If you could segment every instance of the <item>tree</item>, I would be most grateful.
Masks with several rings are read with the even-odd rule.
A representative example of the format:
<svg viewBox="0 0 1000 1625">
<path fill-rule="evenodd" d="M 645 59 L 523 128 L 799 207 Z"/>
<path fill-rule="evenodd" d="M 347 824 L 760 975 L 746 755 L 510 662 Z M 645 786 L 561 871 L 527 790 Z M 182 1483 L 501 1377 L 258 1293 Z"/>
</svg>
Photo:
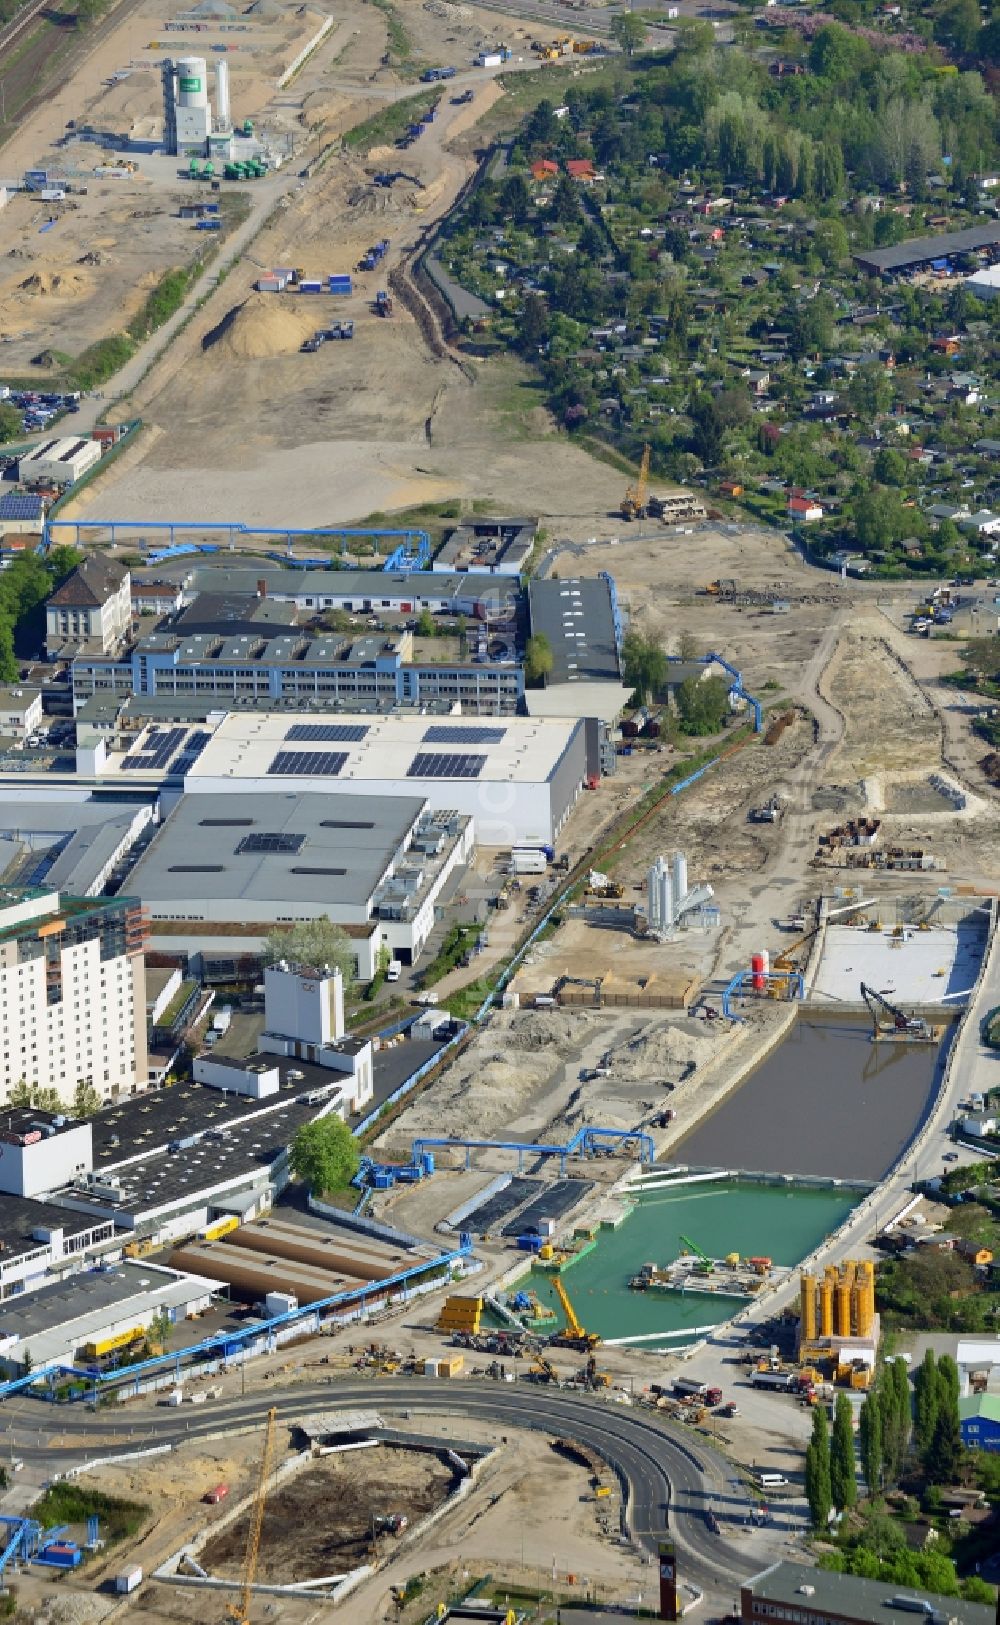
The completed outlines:
<svg viewBox="0 0 1000 1625">
<path fill-rule="evenodd" d="M 681 720 L 681 731 L 688 735 L 705 736 L 720 733 L 729 714 L 729 697 L 730 685 L 726 679 L 719 677 L 699 678 L 690 676 L 678 687 L 677 702 Z"/>
<path fill-rule="evenodd" d="M 541 686 L 546 676 L 551 673 L 554 663 L 554 655 L 550 641 L 544 633 L 535 633 L 527 641 L 525 652 L 525 677 L 527 682 L 535 686 Z"/>
<path fill-rule="evenodd" d="M 611 36 L 626 56 L 630 57 L 645 44 L 647 33 L 646 25 L 640 17 L 631 12 L 625 12 L 613 17 L 610 28 Z"/>
<path fill-rule="evenodd" d="M 874 461 L 873 470 L 876 479 L 880 484 L 899 488 L 905 484 L 907 469 L 906 459 L 900 451 L 892 447 L 884 447 L 877 453 Z"/>
<path fill-rule="evenodd" d="M 826 219 L 819 222 L 816 228 L 813 239 L 817 252 L 826 268 L 833 269 L 845 264 L 849 258 L 850 246 L 846 229 L 840 219 Z"/>
<path fill-rule="evenodd" d="M 666 682 L 668 666 L 667 658 L 660 644 L 653 638 L 644 637 L 634 630 L 629 630 L 623 642 L 623 674 L 626 685 L 632 689 L 640 702 L 657 698 Z"/>
<path fill-rule="evenodd" d="M 331 1113 L 299 1128 L 292 1143 L 289 1160 L 293 1174 L 316 1194 L 345 1189 L 357 1171 L 360 1159 L 358 1146 L 347 1125 L 335 1114 Z"/>
<path fill-rule="evenodd" d="M 857 544 L 866 551 L 887 549 L 905 533 L 909 517 L 898 492 L 884 487 L 877 486 L 861 493 L 854 505 L 854 519 Z"/>
<path fill-rule="evenodd" d="M 324 915 L 300 921 L 289 928 L 276 929 L 266 937 L 262 958 L 266 964 L 274 964 L 283 960 L 318 968 L 325 966 L 340 969 L 346 986 L 352 982 L 356 974 L 356 959 L 348 937 L 344 931 Z"/>
<path fill-rule="evenodd" d="M 928 1348 L 914 1376 L 915 1403 L 914 1410 L 914 1441 L 918 1455 L 924 1460 L 933 1440 L 939 1406 L 939 1390 L 937 1364 L 933 1350 Z"/>
<path fill-rule="evenodd" d="M 714 397 L 707 392 L 702 392 L 693 399 L 688 408 L 688 415 L 692 423 L 691 449 L 706 467 L 713 467 L 718 463 L 722 450 L 723 427 Z"/>
<path fill-rule="evenodd" d="M 859 1418 L 859 1438 L 863 1473 L 870 1498 L 879 1495 L 882 1482 L 882 1445 L 881 1414 L 878 1401 L 874 1393 L 866 1398 L 862 1405 Z"/>
<path fill-rule="evenodd" d="M 857 1498 L 853 1420 L 853 1413 L 850 1401 L 845 1394 L 838 1394 L 836 1402 L 830 1456 L 830 1473 L 832 1502 L 840 1510 L 852 1507 Z"/>
<path fill-rule="evenodd" d="M 578 219 L 580 211 L 580 201 L 577 186 L 568 174 L 562 173 L 559 178 L 550 200 L 548 212 L 551 220 L 564 224 L 570 223 Z"/>
<path fill-rule="evenodd" d="M 501 190 L 500 200 L 503 213 L 507 220 L 515 225 L 522 225 L 527 221 L 532 209 L 532 199 L 525 175 L 515 172 L 506 179 Z"/>
<path fill-rule="evenodd" d="M 63 1109 L 64 1105 L 56 1088 L 43 1088 L 37 1083 L 30 1083 L 22 1077 L 11 1091 L 7 1104 L 22 1107 L 30 1107 L 47 1112 L 58 1113 Z"/>
<path fill-rule="evenodd" d="M 848 383 L 847 393 L 850 404 L 857 415 L 869 421 L 888 410 L 892 397 L 892 387 L 884 368 L 879 363 L 867 363 L 858 369 Z"/>
<path fill-rule="evenodd" d="M 94 1115 L 100 1108 L 102 1103 L 99 1095 L 93 1084 L 81 1079 L 77 1084 L 74 1095 L 73 1104 L 73 1113 L 76 1117 L 85 1118 Z"/>
<path fill-rule="evenodd" d="M 805 1490 L 813 1524 L 816 1529 L 825 1530 L 828 1524 L 832 1506 L 831 1469 L 830 1446 L 826 1413 L 823 1406 L 818 1405 L 814 1410 L 812 1436 L 806 1452 L 805 1473 Z"/>
<path fill-rule="evenodd" d="M 519 349 L 527 356 L 534 355 L 547 344 L 549 333 L 549 316 L 544 300 L 534 293 L 529 293 L 524 300 L 517 339 Z"/>
<path fill-rule="evenodd" d="M 23 431 L 23 421 L 21 415 L 16 408 L 6 402 L 1 402 L 0 407 L 0 444 L 5 444 L 18 438 Z"/>
<path fill-rule="evenodd" d="M 171 1333 L 173 1324 L 168 1310 L 162 1308 L 152 1318 L 147 1329 L 147 1341 L 161 1349 L 165 1349 Z"/>
<path fill-rule="evenodd" d="M 423 638 L 432 638 L 436 637 L 437 627 L 432 613 L 425 605 L 419 616 L 416 629 L 419 636 Z"/>
<path fill-rule="evenodd" d="M 962 1445 L 958 1415 L 947 1405 L 939 1411 L 930 1445 L 925 1458 L 926 1469 L 937 1483 L 946 1483 L 952 1481 L 962 1450 Z"/>
</svg>

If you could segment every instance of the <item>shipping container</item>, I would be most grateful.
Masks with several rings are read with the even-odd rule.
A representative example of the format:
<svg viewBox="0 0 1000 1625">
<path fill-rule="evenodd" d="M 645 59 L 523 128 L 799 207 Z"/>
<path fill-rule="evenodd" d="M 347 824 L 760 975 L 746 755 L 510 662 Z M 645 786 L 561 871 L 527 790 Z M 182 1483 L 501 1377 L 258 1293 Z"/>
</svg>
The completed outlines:
<svg viewBox="0 0 1000 1625">
<path fill-rule="evenodd" d="M 118 1594 L 130 1594 L 136 1590 L 142 1582 L 143 1576 L 142 1568 L 136 1564 L 116 1574 L 114 1588 Z"/>
<path fill-rule="evenodd" d="M 541 849 L 529 848 L 516 848 L 512 850 L 511 861 L 512 872 L 516 875 L 527 874 L 542 874 L 546 872 L 547 864 L 545 853 Z"/>
</svg>

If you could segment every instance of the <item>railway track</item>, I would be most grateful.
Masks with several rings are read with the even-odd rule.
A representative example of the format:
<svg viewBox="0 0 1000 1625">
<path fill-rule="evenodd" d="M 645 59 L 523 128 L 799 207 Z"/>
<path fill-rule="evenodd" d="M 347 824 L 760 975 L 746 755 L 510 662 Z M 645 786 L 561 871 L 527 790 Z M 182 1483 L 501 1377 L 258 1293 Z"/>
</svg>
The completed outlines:
<svg viewBox="0 0 1000 1625">
<path fill-rule="evenodd" d="M 13 17 L 0 31 L 0 62 L 2 62 L 9 50 L 42 14 L 47 6 L 49 0 L 33 0 Z"/>
</svg>

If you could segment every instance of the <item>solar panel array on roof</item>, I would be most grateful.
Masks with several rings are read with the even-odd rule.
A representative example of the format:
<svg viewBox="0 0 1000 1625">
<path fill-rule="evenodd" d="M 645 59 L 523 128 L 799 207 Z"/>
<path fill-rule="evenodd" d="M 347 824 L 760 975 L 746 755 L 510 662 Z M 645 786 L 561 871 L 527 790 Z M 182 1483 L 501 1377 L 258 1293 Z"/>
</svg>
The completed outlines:
<svg viewBox="0 0 1000 1625">
<path fill-rule="evenodd" d="M 42 498 L 34 493 L 12 492 L 0 496 L 0 519 L 9 520 L 29 520 L 39 517 L 43 510 Z"/>
<path fill-rule="evenodd" d="M 305 835 L 285 832 L 255 832 L 242 838 L 236 846 L 236 854 L 277 854 L 281 853 L 296 854 L 301 850 L 305 840 Z"/>
<path fill-rule="evenodd" d="M 477 754 L 422 752 L 415 755 L 407 771 L 407 776 L 412 778 L 469 779 L 478 777 L 487 760 L 486 756 Z"/>
<path fill-rule="evenodd" d="M 124 757 L 123 768 L 150 771 L 163 771 L 187 735 L 187 728 L 160 729 L 155 727 L 149 729 L 144 746 Z"/>
<path fill-rule="evenodd" d="M 306 724 L 300 723 L 292 726 L 285 735 L 286 742 L 313 743 L 358 743 L 367 736 L 369 729 L 368 725 L 348 724 Z"/>
<path fill-rule="evenodd" d="M 339 774 L 348 760 L 349 752 L 295 751 L 278 751 L 267 770 L 269 776 L 335 776 Z"/>
<path fill-rule="evenodd" d="M 497 744 L 503 741 L 507 731 L 504 727 L 496 727 L 465 725 L 448 725 L 443 724 L 430 726 L 423 735 L 423 743 L 476 745 Z"/>
</svg>

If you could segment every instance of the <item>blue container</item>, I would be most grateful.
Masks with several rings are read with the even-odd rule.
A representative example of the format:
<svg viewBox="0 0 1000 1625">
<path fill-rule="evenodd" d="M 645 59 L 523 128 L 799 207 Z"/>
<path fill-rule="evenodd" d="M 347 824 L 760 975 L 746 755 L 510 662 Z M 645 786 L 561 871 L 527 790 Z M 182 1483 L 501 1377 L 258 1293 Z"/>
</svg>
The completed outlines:
<svg viewBox="0 0 1000 1625">
<path fill-rule="evenodd" d="M 351 295 L 353 291 L 353 284 L 351 275 L 331 275 L 328 280 L 329 292 L 336 295 Z"/>
<path fill-rule="evenodd" d="M 394 1181 L 394 1176 L 388 1169 L 379 1169 L 374 1172 L 373 1177 L 373 1185 L 376 1190 L 386 1190 L 392 1188 Z"/>
<path fill-rule="evenodd" d="M 421 1154 L 421 1160 L 425 1175 L 433 1174 L 435 1167 L 434 1152 L 426 1151 Z"/>
<path fill-rule="evenodd" d="M 323 285 L 320 281 L 314 280 L 304 280 L 299 282 L 299 292 L 305 294 L 320 294 L 323 290 Z"/>
<path fill-rule="evenodd" d="M 518 1237 L 517 1245 L 520 1250 L 534 1253 L 539 1251 L 542 1244 L 541 1238 L 537 1235 L 523 1234 Z"/>
</svg>

